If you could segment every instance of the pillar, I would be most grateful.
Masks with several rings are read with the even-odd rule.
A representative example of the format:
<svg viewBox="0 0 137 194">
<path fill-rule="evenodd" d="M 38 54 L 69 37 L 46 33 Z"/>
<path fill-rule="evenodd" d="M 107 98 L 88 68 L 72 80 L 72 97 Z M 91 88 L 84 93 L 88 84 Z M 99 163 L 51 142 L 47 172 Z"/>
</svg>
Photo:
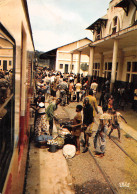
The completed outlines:
<svg viewBox="0 0 137 194">
<path fill-rule="evenodd" d="M 70 73 L 72 73 L 72 69 L 73 59 L 73 53 L 71 53 L 71 58 L 70 69 Z"/>
<path fill-rule="evenodd" d="M 78 62 L 77 75 L 77 80 L 79 83 L 80 79 L 80 69 L 81 57 L 81 50 L 78 54 Z"/>
<path fill-rule="evenodd" d="M 101 58 L 100 63 L 100 68 L 99 77 L 103 77 L 103 69 L 104 61 L 104 57 L 103 53 L 100 53 Z"/>
<path fill-rule="evenodd" d="M 77 74 L 80 74 L 80 69 L 81 57 L 81 52 L 79 52 L 78 55 L 78 63 Z"/>
<path fill-rule="evenodd" d="M 116 70 L 117 61 L 118 51 L 118 40 L 115 39 L 114 42 L 113 52 L 112 67 L 111 76 L 110 91 L 111 93 L 113 91 L 113 87 L 115 82 Z"/>
<path fill-rule="evenodd" d="M 93 70 L 94 56 L 94 47 L 90 47 L 90 53 L 89 60 L 89 64 L 88 75 L 89 85 L 91 83 L 91 79 L 93 74 Z"/>
<path fill-rule="evenodd" d="M 117 78 L 119 81 L 123 81 L 122 78 L 123 78 L 123 62 L 124 62 L 124 54 L 122 50 L 119 51 L 119 63 L 118 63 Z M 125 81 L 125 80 L 124 81 Z"/>
</svg>

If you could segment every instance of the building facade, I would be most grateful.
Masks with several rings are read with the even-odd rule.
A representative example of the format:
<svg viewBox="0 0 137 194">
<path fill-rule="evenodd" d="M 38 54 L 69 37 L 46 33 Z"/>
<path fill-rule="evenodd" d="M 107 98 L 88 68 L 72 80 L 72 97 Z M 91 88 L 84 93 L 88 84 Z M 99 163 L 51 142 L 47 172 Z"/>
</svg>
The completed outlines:
<svg viewBox="0 0 137 194">
<path fill-rule="evenodd" d="M 70 52 L 70 51 L 75 50 L 80 47 L 86 46 L 90 44 L 91 42 L 92 41 L 87 38 L 85 38 L 74 42 L 58 48 L 56 54 L 56 70 L 61 72 L 62 73 L 69 73 L 71 72 L 76 74 L 79 73 L 83 73 L 83 72 L 80 66 L 81 63 L 85 63 L 89 64 L 89 56 L 85 54 L 81 54 L 81 52 L 80 52 L 77 54 L 72 55 Z M 80 64 L 79 62 L 80 60 Z"/>
<path fill-rule="evenodd" d="M 43 53 L 40 57 L 42 59 L 49 59 L 50 61 L 50 65 L 49 67 L 54 70 L 59 71 L 62 73 L 68 73 L 72 72 L 76 74 L 79 73 L 84 73 L 81 68 L 80 66 L 82 62 L 83 63 L 89 65 L 89 56 L 86 54 L 81 54 L 81 52 L 78 52 L 78 54 L 71 54 L 71 52 L 72 52 L 80 47 L 81 48 L 82 48 L 89 45 L 92 41 L 91 40 L 87 38 L 84 38 L 77 41 L 70 43 L 67 44 L 47 52 Z M 78 62 L 81 61 L 80 63 Z M 87 72 L 86 73 L 87 75 Z"/>
<path fill-rule="evenodd" d="M 89 66 L 88 75 L 92 77 L 96 77 L 99 79 L 110 79 L 111 83 L 111 90 L 112 92 L 113 84 L 117 82 L 123 84 L 128 84 L 126 83 L 133 84 L 137 88 L 137 10 L 137 5 L 136 1 L 132 0 L 114 0 L 110 1 L 108 10 L 106 15 L 98 19 L 86 29 L 89 30 L 93 33 L 93 42 L 85 48 L 80 48 L 71 52 L 74 54 L 78 53 L 78 50 L 82 54 L 87 54 L 89 57 Z"/>
</svg>

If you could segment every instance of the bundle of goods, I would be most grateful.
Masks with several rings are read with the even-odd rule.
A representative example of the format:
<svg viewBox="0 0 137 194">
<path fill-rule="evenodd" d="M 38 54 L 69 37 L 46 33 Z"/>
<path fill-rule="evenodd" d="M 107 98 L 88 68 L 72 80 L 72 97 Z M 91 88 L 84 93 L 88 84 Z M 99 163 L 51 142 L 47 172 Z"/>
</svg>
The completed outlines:
<svg viewBox="0 0 137 194">
<path fill-rule="evenodd" d="M 36 146 L 46 145 L 48 140 L 52 140 L 54 138 L 52 136 L 48 135 L 39 135 L 41 136 L 37 136 L 35 140 L 36 144 L 38 145 Z"/>
<path fill-rule="evenodd" d="M 74 157 L 76 152 L 76 147 L 73 145 L 68 144 L 64 146 L 63 149 L 63 154 L 67 160 L 68 159 L 69 159 Z"/>
<path fill-rule="evenodd" d="M 64 135 L 71 134 L 69 130 L 66 128 L 60 128 L 58 132 L 59 136 L 64 137 L 66 136 Z"/>
<path fill-rule="evenodd" d="M 47 143 L 49 145 L 56 145 L 58 149 L 59 148 L 62 148 L 64 144 L 64 138 L 59 136 L 57 136 L 57 137 L 51 140 L 48 140 Z"/>
</svg>

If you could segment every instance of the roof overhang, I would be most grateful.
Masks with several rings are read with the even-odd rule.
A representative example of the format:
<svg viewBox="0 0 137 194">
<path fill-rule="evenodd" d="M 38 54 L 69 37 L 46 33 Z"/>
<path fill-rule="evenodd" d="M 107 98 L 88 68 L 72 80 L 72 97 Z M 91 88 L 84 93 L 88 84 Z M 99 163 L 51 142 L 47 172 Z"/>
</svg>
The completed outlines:
<svg viewBox="0 0 137 194">
<path fill-rule="evenodd" d="M 127 16 L 129 11 L 129 5 L 131 1 L 135 6 L 137 10 L 137 1 L 135 0 L 122 0 L 117 4 L 116 3 L 115 7 L 119 7 L 123 8 L 126 13 Z"/>
<path fill-rule="evenodd" d="M 92 43 L 89 43 L 85 45 L 76 49 L 70 51 L 70 53 L 75 54 L 79 54 L 81 51 L 83 55 L 84 54 L 89 54 L 89 48 Z"/>
<path fill-rule="evenodd" d="M 119 48 L 120 50 L 124 50 L 132 47 L 137 49 L 137 25 L 130 27 L 122 30 L 114 34 L 112 34 L 102 39 L 89 44 L 82 48 L 82 47 L 79 48 L 75 50 L 73 50 L 70 52 L 74 54 L 78 54 L 78 52 L 81 52 L 83 54 L 87 54 L 89 57 L 90 51 L 90 47 L 94 47 L 94 50 L 95 54 L 103 53 L 108 52 L 113 52 L 114 40 L 114 39 L 118 39 L 119 44 Z"/>
<path fill-rule="evenodd" d="M 88 27 L 85 29 L 90 30 L 97 30 L 101 28 L 101 26 L 105 26 L 106 28 L 106 24 L 108 19 L 100 18 L 97 20 L 92 24 Z"/>
</svg>

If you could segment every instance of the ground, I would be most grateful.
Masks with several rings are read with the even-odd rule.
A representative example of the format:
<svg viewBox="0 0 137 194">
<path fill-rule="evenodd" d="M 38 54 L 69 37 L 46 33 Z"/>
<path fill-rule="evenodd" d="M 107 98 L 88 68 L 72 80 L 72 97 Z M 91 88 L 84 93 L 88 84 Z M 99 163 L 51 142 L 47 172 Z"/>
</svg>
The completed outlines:
<svg viewBox="0 0 137 194">
<path fill-rule="evenodd" d="M 126 155 L 111 139 L 107 138 L 107 142 L 105 156 L 102 158 L 96 158 L 96 163 L 91 154 L 95 157 L 95 151 L 93 145 L 93 140 L 95 133 L 97 129 L 97 125 L 99 120 L 99 115 L 96 115 L 96 123 L 94 124 L 92 137 L 90 139 L 90 145 L 89 149 L 91 153 L 87 152 L 86 153 L 82 153 L 83 148 L 81 143 L 81 153 L 71 159 L 65 159 L 62 153 L 61 149 L 54 153 L 50 153 L 46 147 L 37 148 L 32 140 L 30 145 L 29 162 L 29 166 L 27 175 L 26 194 L 36 193 L 49 194 L 56 193 L 60 194 L 63 193 L 67 194 L 71 193 L 84 194 L 89 194 L 96 193 L 94 194 L 121 193 L 119 194 L 128 193 L 137 194 L 137 141 L 130 136 L 127 131 L 131 132 L 131 127 L 126 124 L 122 122 L 120 123 L 121 127 L 121 143 L 118 142 L 117 135 L 117 131 L 112 132 L 112 138 L 120 147 L 126 151 Z M 76 113 L 75 112 L 75 107 L 79 103 L 75 102 L 63 107 L 59 107 L 56 115 L 61 115 L 66 117 L 66 115 L 72 119 Z M 121 112 L 126 117 L 128 124 L 132 123 L 136 129 L 137 123 L 137 118 L 135 114 L 130 117 L 132 111 L 126 110 L 129 112 Z M 83 133 L 80 138 L 83 139 Z M 102 175 L 101 168 L 103 172 Z"/>
</svg>

